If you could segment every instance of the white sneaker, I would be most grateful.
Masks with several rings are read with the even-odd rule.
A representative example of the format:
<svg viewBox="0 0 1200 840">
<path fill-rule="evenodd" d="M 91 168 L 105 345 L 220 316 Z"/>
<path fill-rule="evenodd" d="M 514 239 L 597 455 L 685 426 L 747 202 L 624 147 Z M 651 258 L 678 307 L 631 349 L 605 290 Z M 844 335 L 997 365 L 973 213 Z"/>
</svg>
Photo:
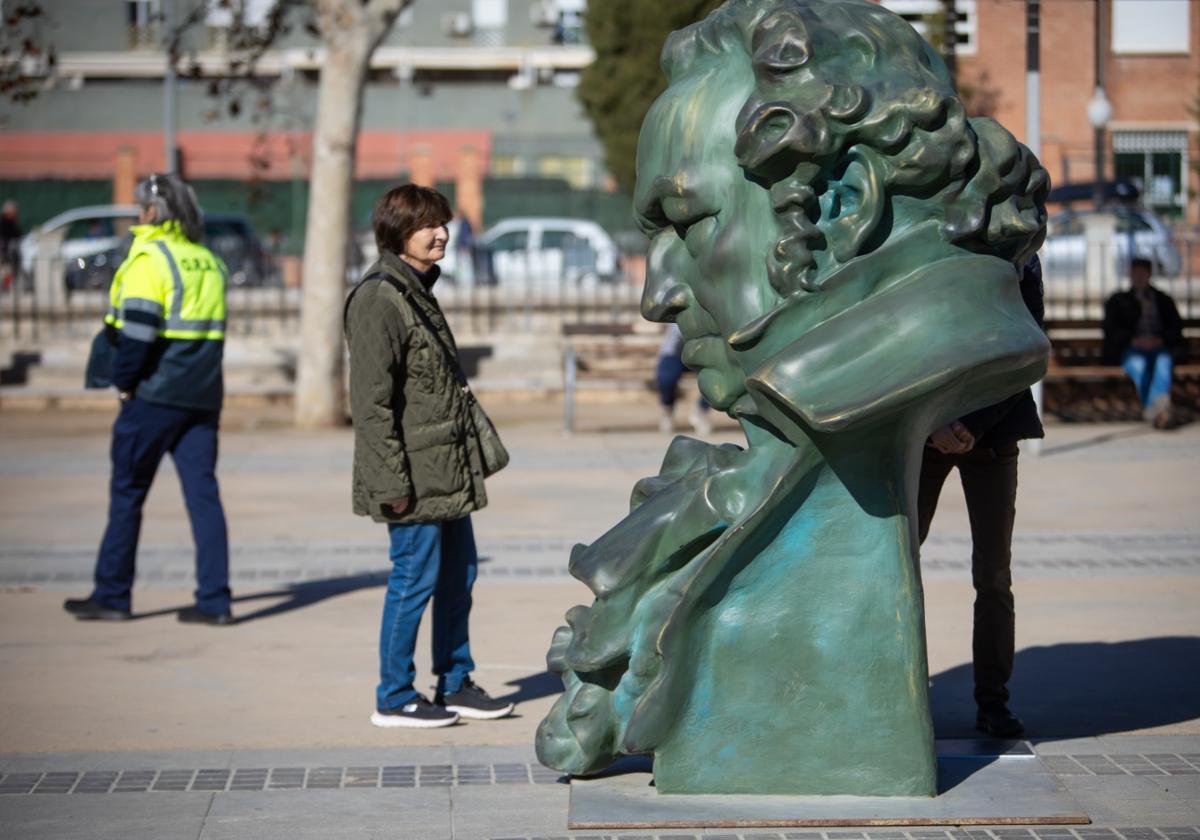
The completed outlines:
<svg viewBox="0 0 1200 840">
<path fill-rule="evenodd" d="M 702 435 L 708 435 L 712 433 L 713 427 L 708 415 L 708 411 L 703 410 L 698 406 L 694 406 L 690 415 L 691 426 L 696 433 Z"/>
<path fill-rule="evenodd" d="M 438 728 L 454 725 L 460 720 L 457 713 L 431 703 L 423 695 L 418 695 L 416 699 L 396 710 L 376 711 L 370 717 L 372 725 L 383 728 Z"/>
<path fill-rule="evenodd" d="M 674 432 L 674 422 L 672 407 L 660 406 L 659 431 L 664 434 L 670 434 Z"/>
<path fill-rule="evenodd" d="M 1161 394 L 1153 400 L 1151 404 L 1144 409 L 1144 419 L 1149 422 L 1154 423 L 1158 421 L 1160 416 L 1169 411 L 1171 406 L 1170 398 L 1169 394 Z"/>
</svg>

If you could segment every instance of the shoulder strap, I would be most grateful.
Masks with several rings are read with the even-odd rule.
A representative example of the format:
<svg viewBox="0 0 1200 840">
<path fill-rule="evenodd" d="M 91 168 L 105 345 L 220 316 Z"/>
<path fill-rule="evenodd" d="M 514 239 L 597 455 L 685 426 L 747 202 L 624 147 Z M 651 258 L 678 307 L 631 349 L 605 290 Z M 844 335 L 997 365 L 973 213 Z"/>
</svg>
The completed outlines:
<svg viewBox="0 0 1200 840">
<path fill-rule="evenodd" d="M 378 271 L 365 276 L 352 290 L 347 297 L 343 313 L 343 325 L 345 333 L 347 323 L 349 307 L 354 296 L 365 283 L 371 280 L 380 280 L 389 284 L 399 293 L 423 327 L 431 336 L 441 351 L 454 374 L 459 386 L 467 388 L 467 380 L 455 352 L 444 342 L 439 333 L 418 304 L 411 300 L 410 293 L 400 282 L 386 272 Z"/>
</svg>

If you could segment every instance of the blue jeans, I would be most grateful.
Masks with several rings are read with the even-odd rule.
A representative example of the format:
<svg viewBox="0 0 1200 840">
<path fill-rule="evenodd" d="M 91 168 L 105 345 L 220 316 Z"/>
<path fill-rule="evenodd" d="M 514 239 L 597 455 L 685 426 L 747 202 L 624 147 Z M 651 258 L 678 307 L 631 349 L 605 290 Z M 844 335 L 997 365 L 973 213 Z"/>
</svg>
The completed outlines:
<svg viewBox="0 0 1200 840">
<path fill-rule="evenodd" d="M 471 591 L 477 575 L 477 555 L 471 520 L 468 516 L 458 520 L 432 523 L 389 524 L 390 555 L 393 565 L 385 599 L 380 640 L 380 683 L 377 689 L 376 708 L 381 711 L 393 711 L 412 701 L 419 694 L 413 686 L 416 674 L 413 658 L 419 623 L 429 600 L 433 599 L 432 656 L 433 671 L 438 678 L 438 693 L 452 694 L 460 690 L 464 680 L 475 668 L 470 652 L 468 622 L 472 601 Z"/>
<path fill-rule="evenodd" d="M 676 400 L 678 383 L 683 375 L 690 372 L 679 356 L 669 355 L 661 355 L 658 359 L 656 371 L 656 382 L 659 392 L 661 406 L 668 408 L 673 407 Z M 709 403 L 701 396 L 696 403 L 701 410 L 709 410 Z"/>
<path fill-rule="evenodd" d="M 92 600 L 120 611 L 130 609 L 143 505 L 163 456 L 170 452 L 179 477 L 196 547 L 196 606 L 206 613 L 221 614 L 230 612 L 227 529 L 215 474 L 219 412 L 194 410 L 150 403 L 135 397 L 122 405 L 114 425 L 111 449 L 112 466 L 108 523 L 98 552 Z"/>
<path fill-rule="evenodd" d="M 1170 351 L 1163 349 L 1148 351 L 1130 348 L 1122 355 L 1122 366 L 1133 381 L 1137 388 L 1142 407 L 1148 407 L 1159 397 L 1170 394 L 1173 368 L 1173 361 Z"/>
</svg>

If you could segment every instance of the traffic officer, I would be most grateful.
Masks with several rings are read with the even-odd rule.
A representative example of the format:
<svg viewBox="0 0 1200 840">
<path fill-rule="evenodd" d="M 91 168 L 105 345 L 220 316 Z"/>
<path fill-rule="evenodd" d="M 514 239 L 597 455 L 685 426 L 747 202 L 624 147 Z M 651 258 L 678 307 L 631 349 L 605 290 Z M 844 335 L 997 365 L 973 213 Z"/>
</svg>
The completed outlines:
<svg viewBox="0 0 1200 840">
<path fill-rule="evenodd" d="M 81 620 L 122 620 L 131 618 L 131 593 L 143 505 L 162 457 L 170 452 L 179 475 L 196 546 L 197 603 L 178 612 L 179 621 L 217 625 L 231 624 L 227 529 L 215 474 L 219 417 L 223 398 L 222 363 L 226 312 L 225 293 L 227 270 L 221 260 L 201 244 L 204 224 L 192 190 L 180 177 L 169 174 L 155 174 L 138 184 L 134 193 L 140 207 L 139 224 L 132 229 L 134 240 L 112 283 L 106 327 L 116 344 L 110 380 L 117 389 L 121 407 L 113 428 L 109 518 L 96 563 L 94 590 L 87 599 L 67 599 L 63 608 Z"/>
</svg>

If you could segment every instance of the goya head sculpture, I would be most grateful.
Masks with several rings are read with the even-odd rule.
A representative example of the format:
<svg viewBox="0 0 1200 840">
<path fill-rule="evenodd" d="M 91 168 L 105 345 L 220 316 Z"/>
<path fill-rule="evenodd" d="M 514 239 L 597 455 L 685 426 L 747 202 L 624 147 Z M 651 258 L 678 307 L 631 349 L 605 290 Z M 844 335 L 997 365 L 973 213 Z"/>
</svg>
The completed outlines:
<svg viewBox="0 0 1200 840">
<path fill-rule="evenodd" d="M 676 439 L 658 476 L 637 485 L 630 516 L 571 558 L 571 571 L 597 594 L 593 606 L 573 608 L 547 659 L 567 690 L 538 730 L 538 756 L 550 766 L 578 773 L 595 772 L 623 753 L 653 753 L 658 791 L 931 795 L 936 786 L 912 497 L 922 442 L 935 426 L 1016 392 L 1042 374 L 1049 346 L 1021 302 L 1016 268 L 1042 241 L 1047 178 L 1033 157 L 994 121 L 967 118 L 939 58 L 902 19 L 866 0 L 731 0 L 706 20 L 670 37 L 662 58 L 671 85 L 650 111 L 640 139 L 635 210 L 652 246 L 642 313 L 654 320 L 675 320 L 685 336 L 684 362 L 697 369 L 704 396 L 742 422 L 746 449 Z"/>
<path fill-rule="evenodd" d="M 672 84 L 650 112 L 642 132 L 635 206 L 644 230 L 652 237 L 651 267 L 642 311 L 653 320 L 677 320 L 691 343 L 685 360 L 701 368 L 700 384 L 714 405 L 731 408 L 746 390 L 730 363 L 750 375 L 786 341 L 902 283 L 921 267 L 948 257 L 985 254 L 1019 266 L 1041 244 L 1048 177 L 1029 152 L 992 119 L 967 119 L 939 57 L 903 19 L 869 2 L 745 2 L 731 2 L 704 22 L 672 37 L 664 51 L 664 65 Z M 959 297 L 988 296 L 967 275 L 941 292 Z M 937 297 L 931 290 L 914 290 L 911 296 Z M 714 326 L 725 342 L 707 341 Z M 770 331 L 782 337 L 763 342 Z"/>
</svg>

